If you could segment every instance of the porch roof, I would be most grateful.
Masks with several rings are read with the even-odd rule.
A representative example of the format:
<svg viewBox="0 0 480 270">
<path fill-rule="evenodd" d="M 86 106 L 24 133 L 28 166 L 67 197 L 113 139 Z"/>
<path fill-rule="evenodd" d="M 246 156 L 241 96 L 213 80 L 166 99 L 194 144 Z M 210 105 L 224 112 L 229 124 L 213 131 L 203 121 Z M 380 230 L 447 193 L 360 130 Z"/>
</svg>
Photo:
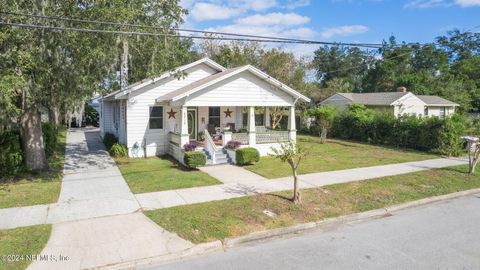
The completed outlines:
<svg viewBox="0 0 480 270">
<path fill-rule="evenodd" d="M 207 87 L 220 82 L 242 72 L 247 71 L 258 77 L 262 79 L 271 85 L 288 94 L 296 99 L 302 100 L 306 102 L 310 102 L 310 99 L 303 95 L 286 85 L 273 78 L 267 74 L 254 67 L 249 65 L 239 67 L 225 70 L 216 74 L 212 75 L 200 80 L 194 82 L 188 85 L 166 94 L 156 99 L 157 102 L 174 102 L 186 97 Z"/>
</svg>

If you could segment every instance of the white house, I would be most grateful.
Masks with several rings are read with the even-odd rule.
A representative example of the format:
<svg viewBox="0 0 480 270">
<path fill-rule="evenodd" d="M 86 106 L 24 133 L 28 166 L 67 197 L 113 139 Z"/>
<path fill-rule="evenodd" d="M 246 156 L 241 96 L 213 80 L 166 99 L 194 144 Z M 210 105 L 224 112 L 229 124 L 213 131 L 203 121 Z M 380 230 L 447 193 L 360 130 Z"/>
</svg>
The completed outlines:
<svg viewBox="0 0 480 270">
<path fill-rule="evenodd" d="M 200 149 L 207 154 L 208 162 L 212 164 L 226 162 L 229 157 L 223 147 L 231 140 L 239 141 L 243 147 L 256 147 L 262 155 L 266 155 L 272 147 L 282 142 L 296 141 L 295 104 L 300 101 L 309 102 L 308 98 L 254 67 L 250 65 L 229 69 L 225 68 L 208 58 L 204 58 L 195 62 L 176 68 L 174 72 L 167 72 L 156 78 L 141 81 L 131 85 L 124 90 L 115 92 L 103 97 L 101 103 L 100 128 L 102 137 L 107 131 L 118 137 L 119 142 L 127 146 L 131 157 L 149 156 L 169 154 L 183 163 L 183 146 L 191 141 L 200 141 Z M 288 130 L 278 131 L 269 130 L 269 107 L 289 107 Z M 180 78 L 174 75 L 180 72 L 186 75 Z"/>
<path fill-rule="evenodd" d="M 397 117 L 405 114 L 421 116 L 436 116 L 443 117 L 453 114 L 458 104 L 437 96 L 417 95 L 410 92 L 407 92 L 405 87 L 400 87 L 397 92 L 358 93 L 337 93 L 321 102 L 320 105 L 332 105 L 340 108 L 344 108 L 351 103 L 359 103 L 363 104 L 367 107 L 373 109 L 390 112 Z"/>
</svg>

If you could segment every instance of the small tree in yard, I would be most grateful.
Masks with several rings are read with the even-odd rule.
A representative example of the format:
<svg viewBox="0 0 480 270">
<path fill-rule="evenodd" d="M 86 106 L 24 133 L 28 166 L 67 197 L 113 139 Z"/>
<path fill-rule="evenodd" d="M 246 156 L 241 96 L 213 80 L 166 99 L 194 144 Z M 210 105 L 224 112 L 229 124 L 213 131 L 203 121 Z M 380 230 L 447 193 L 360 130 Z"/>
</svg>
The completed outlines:
<svg viewBox="0 0 480 270">
<path fill-rule="evenodd" d="M 469 156 L 469 171 L 470 175 L 475 173 L 476 166 L 478 163 L 480 156 L 480 143 L 477 138 L 464 138 L 467 142 L 467 149 Z"/>
<path fill-rule="evenodd" d="M 316 122 L 319 127 L 320 137 L 320 143 L 325 143 L 327 139 L 327 134 L 333 123 L 336 114 L 336 110 L 335 107 L 326 105 L 328 106 L 322 106 L 317 108 L 311 109 L 307 111 L 307 115 L 314 117 Z"/>
<path fill-rule="evenodd" d="M 292 201 L 296 204 L 301 203 L 301 196 L 300 192 L 298 188 L 298 178 L 297 171 L 298 167 L 302 160 L 306 157 L 306 153 L 303 149 L 293 142 L 281 144 L 279 149 L 272 147 L 273 156 L 280 159 L 283 162 L 287 162 L 291 167 L 294 180 L 294 187 Z"/>
</svg>

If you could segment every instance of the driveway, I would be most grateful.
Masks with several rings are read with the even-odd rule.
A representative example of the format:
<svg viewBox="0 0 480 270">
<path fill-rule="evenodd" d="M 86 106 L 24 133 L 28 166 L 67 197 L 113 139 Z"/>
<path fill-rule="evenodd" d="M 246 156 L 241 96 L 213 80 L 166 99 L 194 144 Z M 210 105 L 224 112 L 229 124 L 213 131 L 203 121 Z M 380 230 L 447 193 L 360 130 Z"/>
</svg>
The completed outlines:
<svg viewBox="0 0 480 270">
<path fill-rule="evenodd" d="M 277 240 L 252 246 L 236 248 L 223 253 L 212 254 L 187 261 L 151 268 L 161 270 L 206 269 L 328 269 L 480 269 L 480 195 L 474 195 L 420 208 L 409 209 L 388 217 L 355 224 L 342 226 L 331 231 L 310 233 L 294 238 Z"/>
<path fill-rule="evenodd" d="M 105 150 L 97 129 L 73 129 L 68 132 L 67 136 L 66 159 L 64 170 L 65 174 L 63 181 L 59 202 L 50 206 L 47 218 L 48 223 L 54 223 L 50 239 L 40 254 L 52 256 L 58 260 L 36 261 L 30 265 L 28 269 L 77 269 L 92 268 L 127 262 L 154 256 L 160 256 L 178 252 L 191 248 L 193 244 L 162 228 L 138 211 L 140 207 L 114 162 Z M 64 260 L 60 261 L 61 255 Z"/>
</svg>

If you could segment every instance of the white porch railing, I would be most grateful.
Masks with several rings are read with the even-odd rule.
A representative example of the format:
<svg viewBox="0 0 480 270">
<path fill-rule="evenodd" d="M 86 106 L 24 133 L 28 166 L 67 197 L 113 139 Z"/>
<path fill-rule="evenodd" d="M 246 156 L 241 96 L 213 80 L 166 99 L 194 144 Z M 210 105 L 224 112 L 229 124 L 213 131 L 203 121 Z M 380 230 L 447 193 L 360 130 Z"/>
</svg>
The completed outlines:
<svg viewBox="0 0 480 270">
<path fill-rule="evenodd" d="M 172 143 L 178 146 L 183 147 L 180 145 L 181 139 L 181 137 L 179 133 L 170 132 L 169 134 L 170 136 L 170 143 Z"/>
<path fill-rule="evenodd" d="M 218 151 L 217 147 L 214 142 L 213 139 L 207 129 L 204 131 L 205 139 L 205 150 L 209 153 L 213 164 L 217 163 L 216 162 L 216 152 Z"/>
<path fill-rule="evenodd" d="M 261 133 L 256 133 L 256 143 L 258 144 L 275 143 L 279 143 L 288 142 L 289 140 L 289 132 L 287 131 L 267 131 L 269 132 Z"/>
<path fill-rule="evenodd" d="M 249 143 L 249 138 L 248 133 L 232 133 L 232 140 L 240 142 L 243 145 L 248 145 Z"/>
</svg>

